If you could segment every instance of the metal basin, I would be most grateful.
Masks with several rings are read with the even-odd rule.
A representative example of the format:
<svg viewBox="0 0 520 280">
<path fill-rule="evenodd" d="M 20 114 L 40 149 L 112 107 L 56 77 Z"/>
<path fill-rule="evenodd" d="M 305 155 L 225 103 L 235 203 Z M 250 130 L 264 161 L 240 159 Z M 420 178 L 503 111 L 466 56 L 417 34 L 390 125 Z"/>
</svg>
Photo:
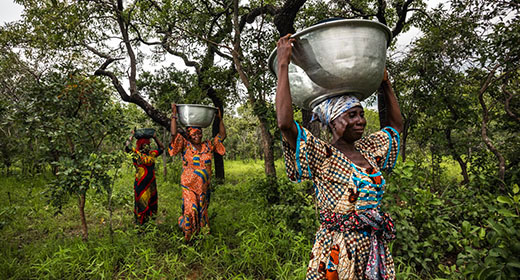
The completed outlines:
<svg viewBox="0 0 520 280">
<path fill-rule="evenodd" d="M 155 129 L 153 128 L 140 128 L 142 129 L 137 129 L 134 134 L 134 135 L 136 139 L 147 138 L 152 138 L 155 133 Z"/>
<path fill-rule="evenodd" d="M 178 116 L 180 123 L 185 126 L 208 127 L 213 121 L 218 108 L 214 107 L 205 105 L 193 104 L 176 104 L 177 108 Z"/>
<path fill-rule="evenodd" d="M 378 22 L 367 20 L 359 20 L 345 19 L 321 23 L 305 29 L 291 36 L 297 40 L 294 44 L 289 69 L 289 81 L 293 103 L 302 108 L 309 109 L 325 99 L 336 95 L 349 94 L 355 95 L 361 100 L 365 99 L 377 90 L 383 78 L 386 59 L 386 50 L 391 38 L 391 32 L 388 27 Z M 269 58 L 269 68 L 277 76 L 277 54 L 275 48 Z"/>
</svg>

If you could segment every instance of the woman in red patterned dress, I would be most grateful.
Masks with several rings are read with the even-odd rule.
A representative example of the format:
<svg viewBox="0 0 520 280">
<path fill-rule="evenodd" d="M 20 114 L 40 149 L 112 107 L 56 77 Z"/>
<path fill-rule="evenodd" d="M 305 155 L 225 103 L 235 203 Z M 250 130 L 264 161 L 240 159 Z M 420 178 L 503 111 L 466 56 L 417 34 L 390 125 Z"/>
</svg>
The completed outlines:
<svg viewBox="0 0 520 280">
<path fill-rule="evenodd" d="M 156 215 L 158 207 L 157 200 L 157 189 L 155 177 L 155 162 L 157 157 L 163 152 L 164 148 L 163 144 L 158 139 L 154 132 L 153 138 L 158 146 L 158 150 L 151 150 L 150 143 L 150 139 L 146 138 L 138 139 L 135 148 L 129 148 L 130 142 L 132 141 L 134 134 L 132 130 L 132 134 L 126 143 L 125 148 L 126 152 L 132 153 L 132 158 L 136 171 L 134 186 L 134 212 L 135 222 L 142 225 L 152 216 Z"/>
<path fill-rule="evenodd" d="M 182 199 L 182 215 L 178 218 L 178 223 L 184 234 L 187 241 L 191 239 L 192 235 L 197 233 L 203 229 L 209 233 L 208 205 L 209 206 L 211 167 L 211 160 L 214 152 L 224 156 L 225 150 L 223 142 L 226 137 L 226 133 L 225 128 L 220 110 L 219 109 L 218 117 L 220 121 L 219 128 L 219 132 L 216 137 L 211 140 L 202 141 L 202 132 L 201 128 L 195 127 L 187 127 L 187 138 L 177 132 L 177 109 L 175 104 L 172 104 L 171 134 L 172 138 L 169 148 L 170 155 L 173 156 L 181 152 L 183 163 L 183 171 L 181 175 Z"/>
</svg>

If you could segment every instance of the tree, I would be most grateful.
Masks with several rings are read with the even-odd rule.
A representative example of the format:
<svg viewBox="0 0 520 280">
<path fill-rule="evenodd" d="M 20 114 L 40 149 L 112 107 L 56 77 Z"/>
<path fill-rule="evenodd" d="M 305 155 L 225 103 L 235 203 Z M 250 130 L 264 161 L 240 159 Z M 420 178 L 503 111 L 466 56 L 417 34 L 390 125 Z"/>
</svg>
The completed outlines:
<svg viewBox="0 0 520 280">
<path fill-rule="evenodd" d="M 518 103 L 518 99 L 507 89 L 508 85 L 518 83 L 518 46 L 512 43 L 518 35 L 518 14 L 512 14 L 514 7 L 507 4 L 494 9 L 486 1 L 459 1 L 451 3 L 451 10 L 447 10 L 442 6 L 435 10 L 421 26 L 425 35 L 416 44 L 406 59 L 400 64 L 401 74 L 405 104 L 404 113 L 414 119 L 409 127 L 413 130 L 419 141 L 429 143 L 437 155 L 448 154 L 460 164 L 464 184 L 469 182 L 469 166 L 477 173 L 489 169 L 484 167 L 489 161 L 488 150 L 495 156 L 498 168 L 497 177 L 502 183 L 507 166 L 516 161 L 511 158 L 505 157 L 501 151 L 508 150 L 506 146 L 518 147 L 518 139 L 511 136 L 512 130 L 518 128 L 514 117 L 518 113 L 509 110 L 512 114 L 508 113 L 508 102 Z M 507 141 L 508 145 L 498 144 Z"/>
</svg>

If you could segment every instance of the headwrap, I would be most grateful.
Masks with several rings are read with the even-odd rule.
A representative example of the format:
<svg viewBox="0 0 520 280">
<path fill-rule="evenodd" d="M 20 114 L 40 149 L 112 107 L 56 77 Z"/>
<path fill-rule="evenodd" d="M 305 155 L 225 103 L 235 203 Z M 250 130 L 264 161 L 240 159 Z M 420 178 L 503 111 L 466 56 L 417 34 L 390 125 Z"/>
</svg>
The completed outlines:
<svg viewBox="0 0 520 280">
<path fill-rule="evenodd" d="M 140 138 L 142 139 L 138 139 L 136 143 L 136 150 L 140 150 L 143 145 L 147 145 L 150 144 L 150 139 L 148 138 Z"/>
<path fill-rule="evenodd" d="M 322 127 L 326 127 L 335 119 L 348 110 L 352 108 L 357 106 L 361 106 L 360 101 L 356 97 L 348 95 L 338 96 L 332 97 L 321 102 L 313 108 L 313 116 L 311 121 L 318 120 L 322 123 Z"/>
<path fill-rule="evenodd" d="M 188 127 L 187 126 L 187 131 L 189 136 L 191 137 L 192 136 L 196 133 L 198 132 L 202 133 L 202 129 L 198 127 L 192 126 Z"/>
</svg>

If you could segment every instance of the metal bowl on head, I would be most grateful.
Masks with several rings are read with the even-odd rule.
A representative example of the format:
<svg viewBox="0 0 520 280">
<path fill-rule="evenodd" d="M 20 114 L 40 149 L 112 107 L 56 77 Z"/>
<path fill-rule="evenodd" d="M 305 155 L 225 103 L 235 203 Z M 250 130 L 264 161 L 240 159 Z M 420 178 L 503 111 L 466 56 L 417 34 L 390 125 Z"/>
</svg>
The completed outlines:
<svg viewBox="0 0 520 280">
<path fill-rule="evenodd" d="M 136 139 L 149 138 L 147 139 L 152 138 L 155 133 L 155 129 L 153 128 L 139 128 L 141 129 L 137 129 L 134 133 Z"/>
<path fill-rule="evenodd" d="M 377 90 L 383 78 L 386 59 L 386 51 L 391 39 L 391 32 L 389 28 L 381 23 L 369 20 L 347 19 L 341 19 L 318 24 L 305 29 L 290 36 L 297 40 L 293 45 L 291 60 L 289 67 L 289 82 L 293 103 L 301 108 L 310 109 L 323 100 L 337 95 L 348 94 L 354 95 L 361 100 L 365 99 Z M 275 48 L 269 58 L 269 68 L 277 76 L 277 52 Z"/>
<path fill-rule="evenodd" d="M 217 111 L 217 108 L 215 107 L 205 105 L 193 104 L 176 104 L 177 107 L 178 117 L 181 124 L 187 127 L 189 126 L 202 127 L 200 128 L 208 127 L 213 121 Z"/>
</svg>

